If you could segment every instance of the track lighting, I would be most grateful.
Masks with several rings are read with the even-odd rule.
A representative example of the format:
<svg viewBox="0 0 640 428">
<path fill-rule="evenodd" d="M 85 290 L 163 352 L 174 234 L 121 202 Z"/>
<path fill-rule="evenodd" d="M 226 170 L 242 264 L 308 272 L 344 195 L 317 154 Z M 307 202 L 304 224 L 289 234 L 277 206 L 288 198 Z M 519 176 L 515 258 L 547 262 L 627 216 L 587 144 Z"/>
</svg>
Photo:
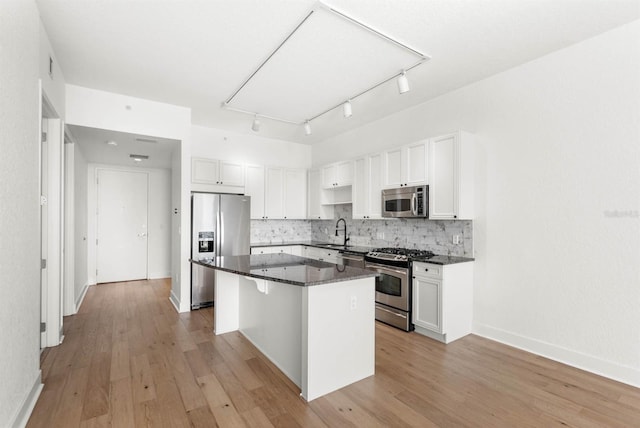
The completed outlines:
<svg viewBox="0 0 640 428">
<path fill-rule="evenodd" d="M 260 122 L 256 114 L 254 117 L 254 119 L 251 128 L 253 132 L 259 132 L 260 128 Z"/>
<path fill-rule="evenodd" d="M 347 100 L 343 105 L 343 114 L 345 118 L 348 118 L 352 116 L 352 105 L 350 100 Z"/>
<path fill-rule="evenodd" d="M 400 94 L 407 93 L 410 89 L 408 80 L 406 76 L 406 72 L 403 70 L 401 74 L 399 76 L 397 80 L 398 89 Z"/>
<path fill-rule="evenodd" d="M 310 124 L 308 120 L 307 120 L 304 125 L 304 129 L 305 135 L 310 136 L 312 132 Z"/>
</svg>

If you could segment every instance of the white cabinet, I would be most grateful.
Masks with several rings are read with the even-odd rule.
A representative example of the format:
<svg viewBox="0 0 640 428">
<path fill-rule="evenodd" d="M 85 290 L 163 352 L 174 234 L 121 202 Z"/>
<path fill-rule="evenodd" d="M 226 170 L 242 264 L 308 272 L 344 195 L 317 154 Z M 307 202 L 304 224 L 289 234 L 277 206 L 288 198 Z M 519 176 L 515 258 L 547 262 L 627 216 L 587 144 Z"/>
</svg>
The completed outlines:
<svg viewBox="0 0 640 428">
<path fill-rule="evenodd" d="M 290 245 L 292 246 L 284 245 L 279 246 L 257 247 L 251 247 L 251 254 L 279 254 L 277 253 L 285 254 L 289 254 L 298 256 L 302 256 L 302 252 L 303 246 L 301 245 Z"/>
<path fill-rule="evenodd" d="M 284 172 L 283 168 L 266 167 L 265 172 L 265 202 L 264 219 L 280 219 L 284 217 Z"/>
<path fill-rule="evenodd" d="M 245 194 L 252 196 L 251 219 L 306 219 L 307 193 L 307 171 L 303 169 L 288 169 L 275 167 L 247 166 Z"/>
<path fill-rule="evenodd" d="M 283 184 L 284 188 L 283 195 L 284 195 L 283 212 L 285 219 L 305 219 L 307 215 L 307 171 L 296 169 L 285 169 Z"/>
<path fill-rule="evenodd" d="M 192 158 L 192 183 L 201 184 L 233 186 L 241 187 L 245 185 L 245 171 L 243 165 L 220 160 L 200 158 Z"/>
<path fill-rule="evenodd" d="M 352 190 L 353 218 L 368 219 L 372 219 L 381 218 L 381 196 L 382 158 L 382 154 L 373 154 L 355 160 L 354 165 L 354 169 Z"/>
<path fill-rule="evenodd" d="M 322 179 L 323 187 L 326 189 L 351 185 L 353 178 L 353 161 L 344 161 L 324 166 L 322 169 Z"/>
<path fill-rule="evenodd" d="M 307 193 L 307 171 L 303 169 L 290 169 L 274 167 L 266 167 L 264 171 L 264 211 L 262 216 L 252 218 L 275 219 L 306 219 Z M 257 209 L 255 213 L 260 213 Z"/>
<path fill-rule="evenodd" d="M 245 195 L 251 196 L 251 212 L 250 219 L 263 219 L 265 216 L 265 168 L 262 166 L 246 166 Z"/>
<path fill-rule="evenodd" d="M 384 188 L 393 188 L 428 184 L 427 183 L 428 178 L 427 174 L 428 140 L 424 140 L 388 150 L 384 152 L 384 175 L 382 184 Z"/>
<path fill-rule="evenodd" d="M 304 257 L 326 262 L 333 263 L 338 263 L 338 260 L 341 258 L 339 252 L 336 250 L 307 246 L 306 245 L 303 253 Z"/>
<path fill-rule="evenodd" d="M 332 205 L 327 205 L 323 204 L 323 192 L 325 192 L 322 185 L 322 169 L 313 169 L 308 172 L 308 219 L 334 219 L 334 210 Z"/>
<path fill-rule="evenodd" d="M 427 263 L 414 262 L 412 267 L 413 305 L 412 320 L 415 326 L 415 331 L 445 343 L 449 343 L 470 333 L 472 328 L 473 292 L 473 263 L 469 262 L 446 265 L 439 265 Z"/>
<path fill-rule="evenodd" d="M 291 247 L 287 246 L 273 246 L 271 247 L 252 247 L 251 250 L 251 254 L 270 254 L 285 253 L 289 253 Z"/>
<path fill-rule="evenodd" d="M 474 146 L 472 135 L 464 132 L 455 133 L 431 139 L 429 145 L 429 219 L 472 219 L 474 215 L 473 210 L 473 176 L 474 172 L 473 157 Z"/>
</svg>

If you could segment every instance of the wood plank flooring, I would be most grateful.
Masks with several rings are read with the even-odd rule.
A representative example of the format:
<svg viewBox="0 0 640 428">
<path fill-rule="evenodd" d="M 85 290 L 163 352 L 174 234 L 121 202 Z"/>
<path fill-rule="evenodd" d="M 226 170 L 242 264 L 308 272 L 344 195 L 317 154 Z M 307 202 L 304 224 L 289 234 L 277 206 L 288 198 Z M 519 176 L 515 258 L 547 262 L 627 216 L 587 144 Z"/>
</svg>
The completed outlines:
<svg viewBox="0 0 640 428">
<path fill-rule="evenodd" d="M 176 313 L 169 301 L 169 279 L 105 284 L 90 287 L 79 314 L 64 319 L 65 341 L 59 347 L 46 349 L 41 359 L 44 388 L 27 427 L 440 427 L 539 427 L 562 426 L 585 427 L 640 427 L 640 390 L 509 347 L 471 335 L 447 346 L 414 333 L 405 333 L 382 324 L 376 324 L 376 375 L 308 403 L 299 397 L 300 390 L 238 332 L 217 336 L 212 335 L 212 308 L 181 314 Z"/>
</svg>

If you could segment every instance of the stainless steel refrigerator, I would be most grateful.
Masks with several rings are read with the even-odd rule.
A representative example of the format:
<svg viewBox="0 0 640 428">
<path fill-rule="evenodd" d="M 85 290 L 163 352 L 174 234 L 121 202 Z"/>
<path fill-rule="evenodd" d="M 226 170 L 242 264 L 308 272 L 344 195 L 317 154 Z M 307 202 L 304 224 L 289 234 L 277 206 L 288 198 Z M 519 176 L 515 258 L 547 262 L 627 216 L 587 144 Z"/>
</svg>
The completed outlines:
<svg viewBox="0 0 640 428">
<path fill-rule="evenodd" d="M 191 198 L 192 218 L 192 232 L 191 239 L 192 243 L 191 256 L 192 260 L 212 259 L 217 256 L 246 255 L 250 254 L 250 197 L 241 195 L 205 193 L 194 193 Z M 215 270 L 192 263 L 191 282 L 191 310 L 213 305 L 214 293 Z"/>
</svg>

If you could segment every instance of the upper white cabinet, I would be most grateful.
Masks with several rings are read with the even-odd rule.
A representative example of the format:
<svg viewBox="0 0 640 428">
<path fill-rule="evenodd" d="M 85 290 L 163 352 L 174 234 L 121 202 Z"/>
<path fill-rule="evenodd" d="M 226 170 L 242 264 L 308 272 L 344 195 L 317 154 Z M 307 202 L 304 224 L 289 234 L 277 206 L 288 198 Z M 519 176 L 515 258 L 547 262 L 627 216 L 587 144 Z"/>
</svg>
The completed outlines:
<svg viewBox="0 0 640 428">
<path fill-rule="evenodd" d="M 334 211 L 333 206 L 323 204 L 323 193 L 324 191 L 322 183 L 322 169 L 313 169 L 308 171 L 308 219 L 333 219 Z"/>
<path fill-rule="evenodd" d="M 372 219 L 381 218 L 381 191 L 382 187 L 381 183 L 382 173 L 382 154 L 379 153 L 366 156 L 355 160 L 352 189 L 353 218 L 366 219 Z"/>
<path fill-rule="evenodd" d="M 275 167 L 265 167 L 262 176 L 256 166 L 255 169 L 248 170 L 248 175 L 252 192 L 259 194 L 260 181 L 263 176 L 264 188 L 263 194 L 255 204 L 252 198 L 252 218 L 261 219 L 305 219 L 307 207 L 307 171 L 303 169 L 291 169 Z M 262 211 L 258 205 L 261 200 L 264 207 Z"/>
<path fill-rule="evenodd" d="M 283 217 L 286 219 L 305 219 L 307 216 L 307 171 L 303 169 L 285 169 L 283 183 L 284 189 L 283 193 L 284 197 L 283 202 Z"/>
<path fill-rule="evenodd" d="M 428 184 L 428 179 L 427 171 L 428 165 L 428 140 L 424 140 L 388 150 L 384 152 L 383 188 L 393 188 Z"/>
<path fill-rule="evenodd" d="M 265 202 L 264 219 L 280 219 L 284 217 L 284 188 L 283 184 L 284 180 L 284 168 L 267 167 L 265 170 Z"/>
<path fill-rule="evenodd" d="M 324 166 L 322 169 L 322 183 L 324 188 L 327 189 L 351 185 L 353 178 L 353 161 L 344 161 Z"/>
<path fill-rule="evenodd" d="M 192 183 L 203 184 L 231 186 L 245 186 L 245 170 L 243 165 L 220 160 L 200 158 L 192 158 Z"/>
<path fill-rule="evenodd" d="M 255 166 L 251 165 L 246 167 L 245 194 L 251 197 L 251 219 L 261 219 L 265 217 L 265 168 L 262 166 Z"/>
<path fill-rule="evenodd" d="M 473 210 L 473 176 L 474 172 L 473 157 L 474 144 L 472 135 L 464 132 L 454 133 L 431 139 L 429 145 L 429 219 L 472 219 L 474 215 Z"/>
</svg>

